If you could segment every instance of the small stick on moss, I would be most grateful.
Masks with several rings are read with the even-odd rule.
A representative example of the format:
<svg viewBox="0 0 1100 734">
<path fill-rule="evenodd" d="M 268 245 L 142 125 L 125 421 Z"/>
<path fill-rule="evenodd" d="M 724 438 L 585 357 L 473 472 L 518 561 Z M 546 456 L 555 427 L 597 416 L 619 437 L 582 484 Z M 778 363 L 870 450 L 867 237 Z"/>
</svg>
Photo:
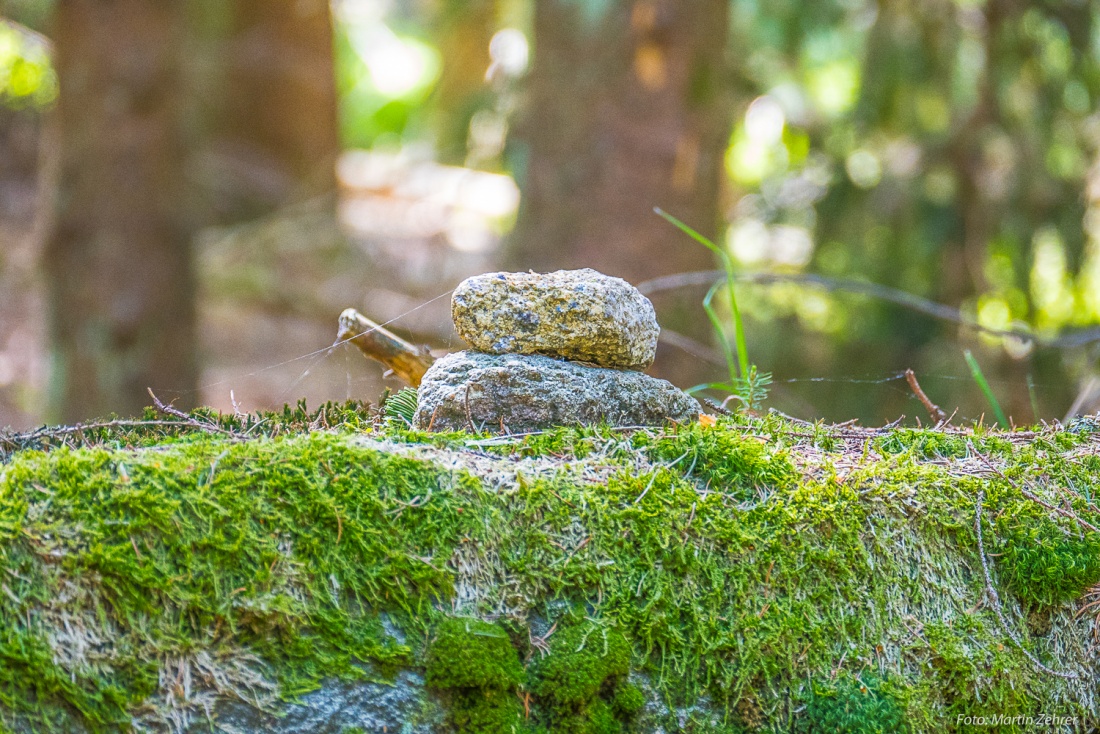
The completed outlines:
<svg viewBox="0 0 1100 734">
<path fill-rule="evenodd" d="M 530 692 L 521 692 L 516 689 L 516 694 L 517 696 L 523 704 L 524 708 L 524 716 L 525 720 L 530 720 Z"/>
<path fill-rule="evenodd" d="M 700 402 L 709 407 L 721 415 L 729 417 L 736 414 L 723 406 L 728 401 L 723 401 L 723 405 L 720 405 L 709 398 L 702 396 Z"/>
<path fill-rule="evenodd" d="M 425 372 L 435 361 L 426 348 L 413 345 L 363 315 L 353 308 L 348 308 L 340 315 L 337 343 L 352 342 L 367 357 L 383 364 L 401 379 L 414 387 L 418 387 Z"/>
<path fill-rule="evenodd" d="M 155 409 L 159 412 L 179 419 L 185 425 L 202 430 L 236 438 L 242 437 L 233 431 L 221 427 L 211 422 L 198 419 L 170 405 L 164 404 L 153 392 L 151 388 L 147 388 L 148 393 L 153 401 Z"/>
<path fill-rule="evenodd" d="M 1006 635 L 1014 642 L 1016 646 L 1037 668 L 1053 676 L 1065 679 L 1077 679 L 1078 675 L 1072 672 L 1061 672 L 1050 669 L 1038 660 L 1032 653 L 1027 650 L 1009 625 L 1001 607 L 999 596 L 993 585 L 983 541 L 982 530 L 982 506 L 984 499 L 984 489 L 978 491 L 976 502 L 976 515 L 975 524 L 978 547 L 986 585 L 986 591 L 993 609 Z"/>
<path fill-rule="evenodd" d="M 920 401 L 933 419 L 939 424 L 943 424 L 948 418 L 947 414 L 937 405 L 931 401 L 922 389 L 918 382 L 915 374 L 912 369 L 907 369 L 904 374 L 907 381 L 913 393 Z"/>
<path fill-rule="evenodd" d="M 0 443 L 10 447 L 11 452 L 27 448 L 33 444 L 72 435 L 82 436 L 85 431 L 124 429 L 154 427 L 177 428 L 188 427 L 178 421 L 160 420 L 143 420 L 122 419 L 109 421 L 80 423 L 70 426 L 42 427 L 29 432 L 17 433 L 0 433 Z M 87 442 L 88 438 L 84 437 L 83 441 Z"/>
</svg>

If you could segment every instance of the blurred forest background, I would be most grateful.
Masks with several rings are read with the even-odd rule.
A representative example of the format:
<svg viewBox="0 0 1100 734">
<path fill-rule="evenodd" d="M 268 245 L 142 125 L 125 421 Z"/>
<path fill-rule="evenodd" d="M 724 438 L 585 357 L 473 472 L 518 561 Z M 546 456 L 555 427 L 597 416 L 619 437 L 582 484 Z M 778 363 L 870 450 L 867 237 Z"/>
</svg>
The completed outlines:
<svg viewBox="0 0 1100 734">
<path fill-rule="evenodd" d="M 714 278 L 712 255 L 651 213 L 657 205 L 727 246 L 743 273 L 739 293 L 753 361 L 776 377 L 768 404 L 798 417 L 878 424 L 905 415 L 927 419 L 899 373 L 912 367 L 931 398 L 963 421 L 990 410 L 967 370 L 962 350 L 971 349 L 1016 424 L 1096 410 L 1100 387 L 1100 4 L 1086 0 L 333 0 L 0 0 L 0 427 L 137 412 L 149 402 L 146 386 L 178 404 L 250 410 L 293 402 L 376 398 L 387 383 L 381 369 L 344 346 L 328 354 L 340 311 L 350 305 L 417 342 L 454 350 L 447 293 L 465 276 L 498 268 L 545 270 L 588 265 L 639 284 L 654 299 L 664 331 L 654 372 L 684 387 L 725 374 L 700 302 Z"/>
</svg>

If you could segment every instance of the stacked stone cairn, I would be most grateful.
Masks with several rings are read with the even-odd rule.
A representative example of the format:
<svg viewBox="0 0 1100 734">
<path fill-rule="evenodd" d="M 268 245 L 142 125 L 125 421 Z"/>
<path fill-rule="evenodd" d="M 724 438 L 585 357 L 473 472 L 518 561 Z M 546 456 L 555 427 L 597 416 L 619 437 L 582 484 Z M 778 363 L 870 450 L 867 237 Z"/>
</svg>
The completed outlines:
<svg viewBox="0 0 1100 734">
<path fill-rule="evenodd" d="M 434 362 L 421 381 L 414 427 L 435 431 L 459 430 L 519 433 L 554 427 L 605 423 L 615 426 L 645 426 L 697 420 L 701 407 L 697 401 L 668 382 L 642 374 L 655 358 L 659 329 L 652 303 L 626 281 L 588 269 L 548 273 L 491 273 L 468 278 L 457 287 L 452 296 L 452 316 L 457 332 L 474 350 L 453 353 Z"/>
</svg>

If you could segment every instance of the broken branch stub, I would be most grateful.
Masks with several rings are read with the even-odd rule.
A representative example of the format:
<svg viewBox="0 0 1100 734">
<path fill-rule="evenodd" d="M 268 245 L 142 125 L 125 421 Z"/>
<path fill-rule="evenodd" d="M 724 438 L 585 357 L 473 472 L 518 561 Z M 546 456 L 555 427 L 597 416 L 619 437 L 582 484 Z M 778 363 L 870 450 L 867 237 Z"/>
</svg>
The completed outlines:
<svg viewBox="0 0 1100 734">
<path fill-rule="evenodd" d="M 425 347 L 418 347 L 406 341 L 363 315 L 353 308 L 348 308 L 339 316 L 338 342 L 350 341 L 366 356 L 385 365 L 397 376 L 414 387 L 418 387 L 424 374 L 435 360 Z"/>
</svg>

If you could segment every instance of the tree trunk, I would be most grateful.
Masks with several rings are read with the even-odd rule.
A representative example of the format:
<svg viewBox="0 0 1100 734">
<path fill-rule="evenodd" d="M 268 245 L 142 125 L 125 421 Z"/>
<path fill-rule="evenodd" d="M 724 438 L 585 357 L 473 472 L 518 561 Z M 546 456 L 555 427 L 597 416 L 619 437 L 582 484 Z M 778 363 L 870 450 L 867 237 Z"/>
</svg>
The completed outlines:
<svg viewBox="0 0 1100 734">
<path fill-rule="evenodd" d="M 205 182 L 224 221 L 247 220 L 317 195 L 336 192 L 335 165 L 339 149 L 336 96 L 334 75 L 332 19 L 328 0 L 232 0 L 225 9 L 223 0 L 203 0 L 204 17 L 199 21 L 212 36 L 212 53 L 221 63 L 204 71 L 203 88 L 212 87 L 219 102 L 210 115 L 212 130 Z M 224 27 L 218 27 L 218 13 L 229 15 Z"/>
<path fill-rule="evenodd" d="M 185 23 L 184 4 L 162 0 L 66 0 L 57 5 L 55 21 L 56 67 L 60 85 L 59 114 L 61 165 L 55 228 L 46 252 L 50 314 L 52 374 L 51 417 L 71 421 L 112 413 L 135 415 L 149 402 L 146 390 L 150 386 L 166 399 L 181 395 L 185 403 L 193 400 L 196 383 L 194 283 L 188 219 L 185 215 L 184 178 L 180 59 Z"/>
<path fill-rule="evenodd" d="M 729 0 L 702 0 L 690 3 L 667 0 L 613 0 L 602 13 L 565 0 L 540 0 L 535 6 L 534 56 L 527 89 L 526 112 L 512 141 L 524 198 L 509 253 L 512 268 L 540 270 L 590 267 L 635 283 L 657 276 L 714 267 L 711 253 L 652 214 L 654 206 L 663 208 L 710 237 L 719 232 L 722 163 L 731 128 L 732 96 L 724 82 Z M 664 327 L 706 342 L 708 329 L 696 292 L 656 303 Z M 694 379 L 701 374 L 698 358 L 662 345 L 654 371 L 675 381 Z"/>
</svg>

